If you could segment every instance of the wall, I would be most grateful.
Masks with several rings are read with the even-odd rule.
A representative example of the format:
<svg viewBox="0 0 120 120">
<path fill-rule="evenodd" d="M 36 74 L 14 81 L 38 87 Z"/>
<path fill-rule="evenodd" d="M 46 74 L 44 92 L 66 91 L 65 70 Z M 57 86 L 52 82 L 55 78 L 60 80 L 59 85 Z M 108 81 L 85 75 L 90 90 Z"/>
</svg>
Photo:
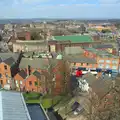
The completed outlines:
<svg viewBox="0 0 120 120">
<path fill-rule="evenodd" d="M 39 92 L 43 93 L 43 89 L 41 88 L 44 86 L 40 86 L 41 82 L 40 84 L 40 79 L 39 79 L 35 76 L 34 75 L 30 75 L 25 81 L 25 87 L 26 91 L 30 91 Z M 39 83 L 37 84 L 39 85 L 35 85 L 35 82 Z M 30 85 L 29 82 L 33 83 Z"/>
<path fill-rule="evenodd" d="M 9 66 L 3 63 L 1 63 L 0 66 L 0 72 L 2 76 L 2 78 L 0 78 L 0 84 L 2 80 L 2 86 L 3 88 L 5 84 L 6 86 L 7 82 L 10 82 L 10 78 L 13 77 L 11 75 L 11 71 Z M 4 67 L 5 65 L 7 68 L 6 70 Z"/>
<path fill-rule="evenodd" d="M 21 90 L 24 90 L 25 84 L 25 80 L 18 74 L 16 74 L 16 76 L 14 78 L 15 83 L 17 90 L 20 90 L 21 87 Z M 22 84 L 20 84 L 20 81 L 22 81 Z M 17 82 L 16 83 L 16 81 L 17 81 Z M 17 86 L 17 84 L 18 84 L 18 85 Z"/>
</svg>

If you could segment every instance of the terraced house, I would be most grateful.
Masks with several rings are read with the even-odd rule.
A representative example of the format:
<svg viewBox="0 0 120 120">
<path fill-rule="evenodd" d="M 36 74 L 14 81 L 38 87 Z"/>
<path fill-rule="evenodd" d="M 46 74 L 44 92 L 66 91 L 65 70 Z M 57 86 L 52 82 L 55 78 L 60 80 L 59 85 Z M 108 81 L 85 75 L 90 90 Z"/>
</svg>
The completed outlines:
<svg viewBox="0 0 120 120">
<path fill-rule="evenodd" d="M 20 91 L 31 91 L 38 92 L 42 93 L 42 94 L 46 92 L 46 91 L 45 87 L 46 89 L 45 82 L 45 76 L 39 72 L 37 71 L 35 71 L 29 75 L 23 70 L 20 71 L 20 72 L 16 74 L 14 78 L 17 90 Z"/>
<path fill-rule="evenodd" d="M 0 61 L 0 83 L 3 88 L 6 84 L 9 84 L 10 85 L 12 81 L 13 76 L 18 72 L 18 66 L 19 68 L 18 64 L 19 65 L 20 54 L 16 53 L 0 53 L 0 58 L 1 56 Z"/>
<path fill-rule="evenodd" d="M 36 71 L 45 76 L 46 87 L 46 91 L 50 90 L 51 87 L 52 91 L 54 91 L 54 94 L 59 94 L 65 91 L 64 87 L 65 88 L 66 86 L 66 89 L 70 87 L 68 87 L 69 85 L 69 67 L 65 67 L 65 62 L 61 60 L 51 59 L 47 60 L 49 59 L 37 58 L 22 58 L 22 59 L 19 66 L 20 70 L 24 70 L 27 74 L 27 76 L 30 76 L 26 78 L 26 81 L 31 81 L 32 78 L 34 78 L 33 82 L 39 81 L 38 80 L 39 77 L 36 77 L 34 74 L 35 70 Z M 31 85 L 35 84 L 30 82 L 26 84 L 28 84 L 28 85 L 25 89 L 33 90 L 37 91 L 37 86 L 36 88 Z M 64 75 L 67 74 L 66 76 Z M 43 78 L 42 79 L 44 82 Z M 16 79 L 17 81 L 17 78 Z"/>
</svg>

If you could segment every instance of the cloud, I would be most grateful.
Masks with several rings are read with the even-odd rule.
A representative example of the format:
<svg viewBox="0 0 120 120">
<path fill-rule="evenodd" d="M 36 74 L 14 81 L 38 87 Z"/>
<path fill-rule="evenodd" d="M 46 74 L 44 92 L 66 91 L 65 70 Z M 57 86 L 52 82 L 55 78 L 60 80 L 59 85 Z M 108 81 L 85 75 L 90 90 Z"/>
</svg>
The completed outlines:
<svg viewBox="0 0 120 120">
<path fill-rule="evenodd" d="M 120 18 L 120 12 L 119 7 L 120 9 L 120 4 L 117 4 L 118 0 L 8 0 L 0 0 L 0 3 L 3 1 L 4 3 L 5 4 L 5 2 L 6 1 L 8 5 L 7 6 L 1 4 L 0 5 L 1 9 L 0 14 L 0 18 Z M 99 1 L 99 5 L 98 3 L 95 3 Z M 11 4 L 13 4 L 12 6 L 11 8 Z"/>
</svg>

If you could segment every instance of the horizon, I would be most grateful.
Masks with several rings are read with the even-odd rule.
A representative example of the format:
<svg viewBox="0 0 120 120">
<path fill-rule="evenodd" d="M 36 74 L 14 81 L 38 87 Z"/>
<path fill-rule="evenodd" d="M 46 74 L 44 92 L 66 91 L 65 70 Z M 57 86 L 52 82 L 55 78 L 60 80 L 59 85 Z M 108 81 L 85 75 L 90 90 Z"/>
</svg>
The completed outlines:
<svg viewBox="0 0 120 120">
<path fill-rule="evenodd" d="M 76 19 L 74 18 L 83 19 L 120 19 L 120 9 L 119 11 L 120 5 L 120 0 L 64 0 L 66 1 L 62 0 L 1 0 L 0 3 L 1 10 L 0 13 L 0 19 L 30 19 L 34 18 L 57 19 Z"/>
</svg>

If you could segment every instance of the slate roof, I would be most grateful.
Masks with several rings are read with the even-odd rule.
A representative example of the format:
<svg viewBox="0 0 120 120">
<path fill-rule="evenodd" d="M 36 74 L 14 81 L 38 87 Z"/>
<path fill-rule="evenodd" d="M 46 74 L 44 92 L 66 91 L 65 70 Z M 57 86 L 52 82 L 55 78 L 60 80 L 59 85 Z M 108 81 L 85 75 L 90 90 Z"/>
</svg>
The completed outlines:
<svg viewBox="0 0 120 120">
<path fill-rule="evenodd" d="M 20 53 L 15 53 L 9 52 L 11 53 L 0 53 L 0 57 L 3 61 L 11 57 L 16 61 L 17 61 L 20 55 Z"/>
<path fill-rule="evenodd" d="M 0 57 L 0 62 L 1 64 L 2 60 Z"/>
<path fill-rule="evenodd" d="M 101 79 L 97 80 L 93 83 L 91 87 L 92 88 L 92 92 L 93 91 L 97 94 L 100 99 L 106 95 L 111 89 L 112 85 L 112 81 L 108 80 L 99 80 Z"/>
<path fill-rule="evenodd" d="M 19 68 L 23 69 L 28 67 L 28 65 L 32 67 L 30 68 L 34 68 L 38 69 L 36 68 L 40 69 L 38 68 L 45 69 L 47 68 L 49 64 L 48 65 L 48 60 L 47 59 L 39 58 L 32 58 L 34 59 L 28 58 L 22 58 L 20 63 Z M 56 62 L 58 62 L 54 59 L 50 59 L 49 62 L 50 60 L 50 64 L 55 65 L 56 65 Z"/>
<path fill-rule="evenodd" d="M 27 73 L 23 70 L 21 70 L 18 74 L 24 79 L 27 77 Z"/>
<path fill-rule="evenodd" d="M 4 91 L 0 91 L 0 120 L 31 120 L 29 114 L 27 110 L 26 105 L 24 102 L 24 100 L 20 93 L 14 92 L 10 92 L 6 91 L 8 92 Z"/>
<path fill-rule="evenodd" d="M 113 48 L 113 45 L 111 44 L 100 44 L 95 46 L 96 49 L 109 48 Z"/>
<path fill-rule="evenodd" d="M 80 54 L 84 53 L 84 50 L 80 47 L 65 47 L 65 51 L 64 49 L 65 54 Z"/>
<path fill-rule="evenodd" d="M 11 57 L 3 61 L 4 63 L 10 66 L 12 66 L 15 62 L 15 60 Z"/>
<path fill-rule="evenodd" d="M 89 58 L 82 55 L 77 56 L 79 55 L 71 55 L 67 56 L 64 58 L 70 62 L 83 63 L 96 64 L 97 62 L 95 59 Z"/>
<path fill-rule="evenodd" d="M 69 40 L 73 43 L 81 43 L 94 42 L 90 36 L 86 35 L 70 35 L 68 36 L 54 36 L 54 40 L 61 41 L 65 41 Z"/>
<path fill-rule="evenodd" d="M 34 74 L 33 75 L 37 77 L 38 78 L 42 77 L 41 76 L 40 72 L 36 71 L 32 73 Z"/>
</svg>

